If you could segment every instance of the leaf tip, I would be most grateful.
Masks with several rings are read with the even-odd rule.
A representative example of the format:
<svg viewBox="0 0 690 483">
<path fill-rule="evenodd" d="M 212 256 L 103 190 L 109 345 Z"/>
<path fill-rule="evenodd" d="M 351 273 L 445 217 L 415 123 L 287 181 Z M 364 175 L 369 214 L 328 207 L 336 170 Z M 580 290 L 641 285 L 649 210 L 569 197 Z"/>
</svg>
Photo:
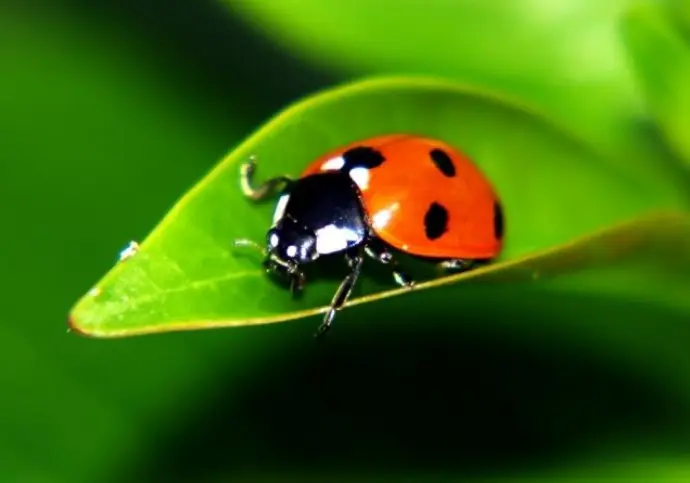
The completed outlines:
<svg viewBox="0 0 690 483">
<path fill-rule="evenodd" d="M 67 331 L 70 333 L 74 333 L 80 336 L 91 338 L 98 338 L 101 336 L 95 332 L 98 331 L 93 330 L 94 324 L 90 323 L 90 313 L 88 309 L 89 305 L 88 303 L 90 298 L 100 295 L 100 289 L 94 288 L 84 297 L 77 302 L 70 310 L 67 317 Z"/>
<path fill-rule="evenodd" d="M 67 318 L 67 330 L 69 333 L 73 333 L 80 336 L 92 338 L 94 335 L 83 329 L 77 321 L 76 317 L 75 317 L 74 313 L 70 313 Z"/>
</svg>

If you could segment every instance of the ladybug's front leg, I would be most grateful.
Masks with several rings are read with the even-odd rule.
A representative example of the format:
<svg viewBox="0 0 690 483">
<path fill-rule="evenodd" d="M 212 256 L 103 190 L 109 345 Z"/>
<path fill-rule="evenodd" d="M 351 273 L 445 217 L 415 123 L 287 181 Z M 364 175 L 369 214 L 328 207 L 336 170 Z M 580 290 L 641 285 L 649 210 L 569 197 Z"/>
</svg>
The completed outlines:
<svg viewBox="0 0 690 483">
<path fill-rule="evenodd" d="M 332 300 L 329 309 L 324 317 L 323 321 L 315 334 L 317 338 L 323 336 L 330 328 L 337 311 L 342 307 L 349 298 L 360 274 L 363 261 L 363 257 L 360 252 L 355 254 L 347 254 L 346 259 L 350 272 L 341 283 Z"/>
<path fill-rule="evenodd" d="M 366 254 L 373 259 L 390 267 L 394 279 L 397 284 L 403 287 L 412 288 L 415 283 L 406 273 L 401 270 L 397 261 L 394 256 L 383 244 L 380 240 L 374 238 L 367 243 L 364 249 Z"/>
<path fill-rule="evenodd" d="M 253 155 L 248 161 L 243 164 L 240 169 L 240 181 L 243 194 L 248 198 L 255 201 L 259 201 L 267 198 L 281 191 L 287 186 L 292 183 L 292 179 L 286 175 L 276 177 L 268 180 L 256 187 L 251 184 L 256 170 L 256 160 Z"/>
<path fill-rule="evenodd" d="M 290 274 L 290 290 L 293 297 L 299 296 L 303 290 L 306 281 L 305 276 L 303 272 L 299 270 L 295 270 L 294 272 Z"/>
</svg>

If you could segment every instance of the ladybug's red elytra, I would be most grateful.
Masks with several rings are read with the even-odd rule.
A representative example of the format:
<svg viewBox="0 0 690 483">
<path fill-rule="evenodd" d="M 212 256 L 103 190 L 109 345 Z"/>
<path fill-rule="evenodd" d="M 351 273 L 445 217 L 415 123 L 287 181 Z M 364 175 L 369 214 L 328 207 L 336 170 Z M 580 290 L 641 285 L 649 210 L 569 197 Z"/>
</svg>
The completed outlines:
<svg viewBox="0 0 690 483">
<path fill-rule="evenodd" d="M 241 166 L 241 186 L 246 197 L 258 201 L 279 193 L 272 225 L 267 234 L 264 264 L 267 271 L 288 278 L 293 294 L 301 291 L 306 283 L 302 267 L 323 257 L 336 255 L 344 257 L 349 271 L 336 292 L 316 336 L 322 335 L 330 328 L 336 313 L 348 299 L 359 276 L 364 259 L 368 257 L 389 266 L 395 281 L 402 286 L 411 288 L 415 282 L 399 267 L 394 251 L 434 261 L 447 271 L 461 271 L 496 257 L 501 252 L 504 226 L 501 204 L 491 184 L 467 156 L 440 140 L 405 134 L 391 134 L 360 141 L 332 150 L 312 162 L 297 180 L 284 175 L 271 179 L 256 188 L 251 184 L 256 165 L 253 158 Z M 236 240 L 236 244 L 257 245 L 249 240 Z"/>
</svg>

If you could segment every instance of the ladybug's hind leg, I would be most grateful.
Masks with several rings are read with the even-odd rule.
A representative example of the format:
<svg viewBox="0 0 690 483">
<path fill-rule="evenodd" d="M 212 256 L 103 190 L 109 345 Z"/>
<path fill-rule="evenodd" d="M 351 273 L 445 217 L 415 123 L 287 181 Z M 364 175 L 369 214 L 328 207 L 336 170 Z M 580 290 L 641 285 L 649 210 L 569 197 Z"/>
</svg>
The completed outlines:
<svg viewBox="0 0 690 483">
<path fill-rule="evenodd" d="M 319 327 L 316 333 L 317 338 L 322 336 L 330 329 L 337 310 L 341 308 L 350 296 L 360 274 L 363 261 L 363 257 L 361 253 L 357 253 L 353 255 L 347 254 L 346 258 L 350 272 L 341 283 L 332 300 L 328 311 L 327 311 L 322 323 Z"/>
<path fill-rule="evenodd" d="M 466 259 L 451 259 L 442 261 L 438 265 L 440 270 L 444 272 L 451 273 L 457 273 L 467 271 L 475 266 L 475 261 Z"/>
<path fill-rule="evenodd" d="M 414 281 L 403 271 L 401 270 L 397 261 L 392 253 L 377 239 L 371 239 L 364 249 L 366 254 L 373 259 L 381 263 L 390 267 L 394 279 L 397 284 L 401 286 L 410 288 L 414 286 Z"/>
<path fill-rule="evenodd" d="M 260 186 L 253 186 L 252 182 L 256 168 L 256 158 L 252 156 L 240 167 L 240 181 L 243 194 L 248 198 L 255 201 L 259 201 L 270 197 L 281 191 L 294 181 L 290 177 L 286 175 L 276 177 L 265 181 Z"/>
</svg>

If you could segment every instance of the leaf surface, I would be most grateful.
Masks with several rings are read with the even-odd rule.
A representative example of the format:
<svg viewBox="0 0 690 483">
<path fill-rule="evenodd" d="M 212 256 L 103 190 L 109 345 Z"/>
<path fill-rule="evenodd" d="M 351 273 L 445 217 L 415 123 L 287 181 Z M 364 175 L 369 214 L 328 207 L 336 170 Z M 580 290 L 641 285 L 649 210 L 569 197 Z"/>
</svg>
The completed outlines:
<svg viewBox="0 0 690 483">
<path fill-rule="evenodd" d="M 628 51 L 646 99 L 647 106 L 652 116 L 660 127 L 668 143 L 686 163 L 690 163 L 690 96 L 690 46 L 672 24 L 662 6 L 655 4 L 640 4 L 631 9 L 625 19 L 624 32 Z"/>
<path fill-rule="evenodd" d="M 338 280 L 325 278 L 311 279 L 304 297 L 296 302 L 283 288 L 268 281 L 255 256 L 231 250 L 232 239 L 248 237 L 262 242 L 270 222 L 272 204 L 254 205 L 243 198 L 238 185 L 239 164 L 253 154 L 259 159 L 259 178 L 285 173 L 296 176 L 311 159 L 336 146 L 375 135 L 396 132 L 413 133 L 441 138 L 467 152 L 495 185 L 503 201 L 507 223 L 506 246 L 500 260 L 487 268 L 431 282 L 421 288 L 463 280 L 500 277 L 515 280 L 533 279 L 534 273 L 564 272 L 588 264 L 603 264 L 631 250 L 639 250 L 655 232 L 648 220 L 615 227 L 592 238 L 592 234 L 669 207 L 666 200 L 660 200 L 652 189 L 635 181 L 538 115 L 479 91 L 428 78 L 384 78 L 355 83 L 320 93 L 285 110 L 234 150 L 169 212 L 133 257 L 117 265 L 72 311 L 71 325 L 80 332 L 101 337 L 275 322 L 319 313 L 330 300 Z M 355 304 L 402 292 L 386 281 L 365 280 Z M 658 215 L 654 223 L 683 219 L 683 215 Z M 670 224 L 674 236 L 686 229 L 682 223 Z"/>
<path fill-rule="evenodd" d="M 624 148 L 635 140 L 629 131 L 629 118 L 637 113 L 639 101 L 625 57 L 619 33 L 619 20 L 631 0 L 540 0 L 445 1 L 407 0 L 402 4 L 393 0 L 351 0 L 327 4 L 318 0 L 286 0 L 279 2 L 244 0 L 240 2 L 225 2 L 230 9 L 283 47 L 332 70 L 364 75 L 436 75 L 484 87 L 534 106 L 557 119 L 569 128 L 600 146 Z"/>
</svg>

